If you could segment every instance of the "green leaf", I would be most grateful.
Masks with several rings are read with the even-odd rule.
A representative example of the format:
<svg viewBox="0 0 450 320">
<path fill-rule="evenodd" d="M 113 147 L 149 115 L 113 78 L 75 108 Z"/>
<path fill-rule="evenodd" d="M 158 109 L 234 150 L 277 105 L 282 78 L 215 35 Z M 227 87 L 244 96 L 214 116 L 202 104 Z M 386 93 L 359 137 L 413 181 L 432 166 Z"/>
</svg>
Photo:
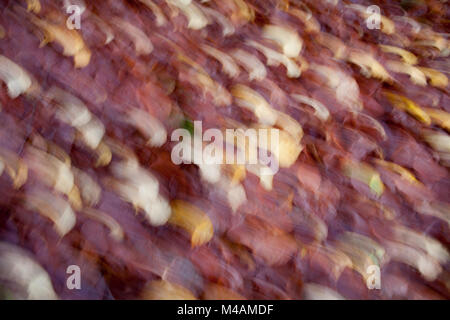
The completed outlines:
<svg viewBox="0 0 450 320">
<path fill-rule="evenodd" d="M 194 126 L 192 121 L 188 119 L 184 119 L 182 124 L 182 128 L 183 128 L 189 131 L 192 137 L 194 134 Z"/>
</svg>

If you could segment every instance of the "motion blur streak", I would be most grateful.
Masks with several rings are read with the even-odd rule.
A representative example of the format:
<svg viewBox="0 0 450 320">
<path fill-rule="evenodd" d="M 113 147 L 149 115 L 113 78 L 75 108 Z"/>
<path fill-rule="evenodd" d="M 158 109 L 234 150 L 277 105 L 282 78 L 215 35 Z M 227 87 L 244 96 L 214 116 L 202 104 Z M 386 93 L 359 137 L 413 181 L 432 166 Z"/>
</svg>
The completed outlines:
<svg viewBox="0 0 450 320">
<path fill-rule="evenodd" d="M 450 159 L 449 32 L 450 10 L 447 1 L 281 0 L 1 0 L 0 5 L 0 299 L 450 299 L 450 184 L 449 173 Z M 259 152 L 277 160 L 276 174 L 261 174 L 269 169 L 267 163 L 173 163 L 171 155 L 176 143 L 170 136 L 179 128 L 192 137 L 196 122 L 223 135 L 229 130 L 269 130 L 271 136 L 279 132 L 278 144 L 258 145 Z M 240 146 L 233 138 L 218 148 L 237 150 Z M 68 285 L 69 277 L 80 277 L 80 285 Z M 210 147 L 204 140 L 192 150 Z M 196 155 L 186 153 L 179 159 L 190 160 Z M 245 154 L 251 151 L 247 147 L 238 149 Z"/>
</svg>

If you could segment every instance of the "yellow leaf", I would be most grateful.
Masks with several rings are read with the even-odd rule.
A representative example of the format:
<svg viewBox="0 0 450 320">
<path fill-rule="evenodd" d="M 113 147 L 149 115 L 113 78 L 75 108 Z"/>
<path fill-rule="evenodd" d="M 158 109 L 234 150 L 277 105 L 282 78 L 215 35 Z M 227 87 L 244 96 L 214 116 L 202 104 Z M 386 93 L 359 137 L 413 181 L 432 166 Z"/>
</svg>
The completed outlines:
<svg viewBox="0 0 450 320">
<path fill-rule="evenodd" d="M 417 58 L 415 55 L 408 51 L 398 47 L 386 45 L 379 45 L 380 47 L 384 52 L 396 54 L 400 56 L 401 56 L 405 63 L 413 65 L 417 63 Z"/>
<path fill-rule="evenodd" d="M 163 280 L 156 280 L 151 282 L 145 287 L 142 295 L 143 299 L 150 300 L 196 300 L 195 296 L 187 289 L 179 285 Z"/>
<path fill-rule="evenodd" d="M 209 217 L 199 208 L 183 200 L 175 200 L 171 202 L 172 214 L 169 220 L 169 223 L 177 226 L 187 231 L 191 236 L 191 244 L 193 247 L 202 245 L 210 241 L 214 234 L 213 226 Z"/>
<path fill-rule="evenodd" d="M 384 90 L 383 93 L 393 105 L 397 108 L 407 112 L 423 123 L 429 125 L 431 124 L 431 120 L 427 113 L 423 111 L 420 107 L 411 100 L 403 96 Z"/>
<path fill-rule="evenodd" d="M 36 14 L 40 12 L 41 8 L 41 5 L 39 0 L 26 0 L 27 2 L 27 10 L 36 13 Z"/>
<path fill-rule="evenodd" d="M 55 41 L 63 47 L 63 54 L 66 56 L 74 56 L 74 63 L 76 68 L 82 68 L 88 65 L 91 57 L 91 53 L 80 34 L 77 30 L 70 30 L 64 25 L 57 25 L 38 18 L 35 16 L 30 14 L 30 20 L 44 32 L 44 39 L 42 45 Z"/>
<path fill-rule="evenodd" d="M 292 58 L 297 57 L 300 53 L 302 49 L 303 43 L 297 32 L 293 29 L 287 27 L 276 25 L 267 25 L 263 27 L 263 37 L 271 40 L 277 43 L 281 47 L 283 52 L 287 57 Z"/>
<path fill-rule="evenodd" d="M 398 174 L 411 183 L 420 183 L 416 178 L 410 171 L 395 163 L 379 159 L 375 159 L 375 163 L 392 171 Z"/>
<path fill-rule="evenodd" d="M 238 105 L 249 110 L 253 112 L 258 119 L 261 124 L 272 125 L 276 123 L 277 117 L 276 111 L 272 108 L 268 102 L 257 92 L 247 86 L 238 84 L 232 87 L 231 92 L 235 99 Z"/>
<path fill-rule="evenodd" d="M 426 78 L 424 73 L 419 69 L 415 67 L 405 63 L 391 60 L 387 62 L 387 67 L 392 71 L 397 73 L 401 73 L 409 75 L 412 82 L 417 85 L 426 86 L 427 84 Z"/>
<path fill-rule="evenodd" d="M 361 69 L 368 73 L 371 76 L 379 79 L 383 81 L 391 82 L 392 78 L 382 65 L 372 56 L 366 52 L 361 50 L 357 50 L 353 49 L 350 52 L 347 58 L 349 61 L 361 67 Z"/>
<path fill-rule="evenodd" d="M 418 67 L 419 70 L 428 78 L 429 78 L 432 85 L 437 87 L 441 87 L 445 88 L 448 84 L 448 80 L 447 76 L 440 72 L 436 70 L 429 68 L 422 67 Z"/>
<path fill-rule="evenodd" d="M 442 110 L 433 108 L 423 108 L 423 109 L 435 124 L 437 124 L 443 128 L 449 131 L 450 131 L 450 114 Z"/>
</svg>

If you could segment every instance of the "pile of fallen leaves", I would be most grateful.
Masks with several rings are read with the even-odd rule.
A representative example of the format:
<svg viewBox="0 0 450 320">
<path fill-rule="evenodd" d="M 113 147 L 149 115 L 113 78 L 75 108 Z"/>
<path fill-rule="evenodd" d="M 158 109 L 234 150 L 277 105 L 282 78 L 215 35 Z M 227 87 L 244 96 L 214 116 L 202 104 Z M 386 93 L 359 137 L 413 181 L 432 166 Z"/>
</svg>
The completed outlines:
<svg viewBox="0 0 450 320">
<path fill-rule="evenodd" d="M 106 0 L 102 1 L 62 0 L 5 0 L 0 3 L 0 296 L 4 298 L 119 299 L 309 299 L 332 298 L 384 299 L 438 299 L 450 297 L 449 229 L 450 217 L 450 166 L 449 28 L 450 10 L 446 1 L 432 0 L 398 1 L 290 0 Z M 202 165 L 173 163 L 171 133 L 178 128 L 192 129 L 194 121 L 201 121 L 205 128 L 276 128 L 280 131 L 279 170 L 275 175 L 262 175 L 254 165 Z M 67 288 L 68 266 L 81 268 L 81 290 Z M 69 29 L 67 8 L 75 4 L 81 14 L 80 29 Z M 382 9 L 378 28 L 368 28 L 371 4 Z M 381 288 L 371 287 L 374 266 L 381 270 Z"/>
</svg>

